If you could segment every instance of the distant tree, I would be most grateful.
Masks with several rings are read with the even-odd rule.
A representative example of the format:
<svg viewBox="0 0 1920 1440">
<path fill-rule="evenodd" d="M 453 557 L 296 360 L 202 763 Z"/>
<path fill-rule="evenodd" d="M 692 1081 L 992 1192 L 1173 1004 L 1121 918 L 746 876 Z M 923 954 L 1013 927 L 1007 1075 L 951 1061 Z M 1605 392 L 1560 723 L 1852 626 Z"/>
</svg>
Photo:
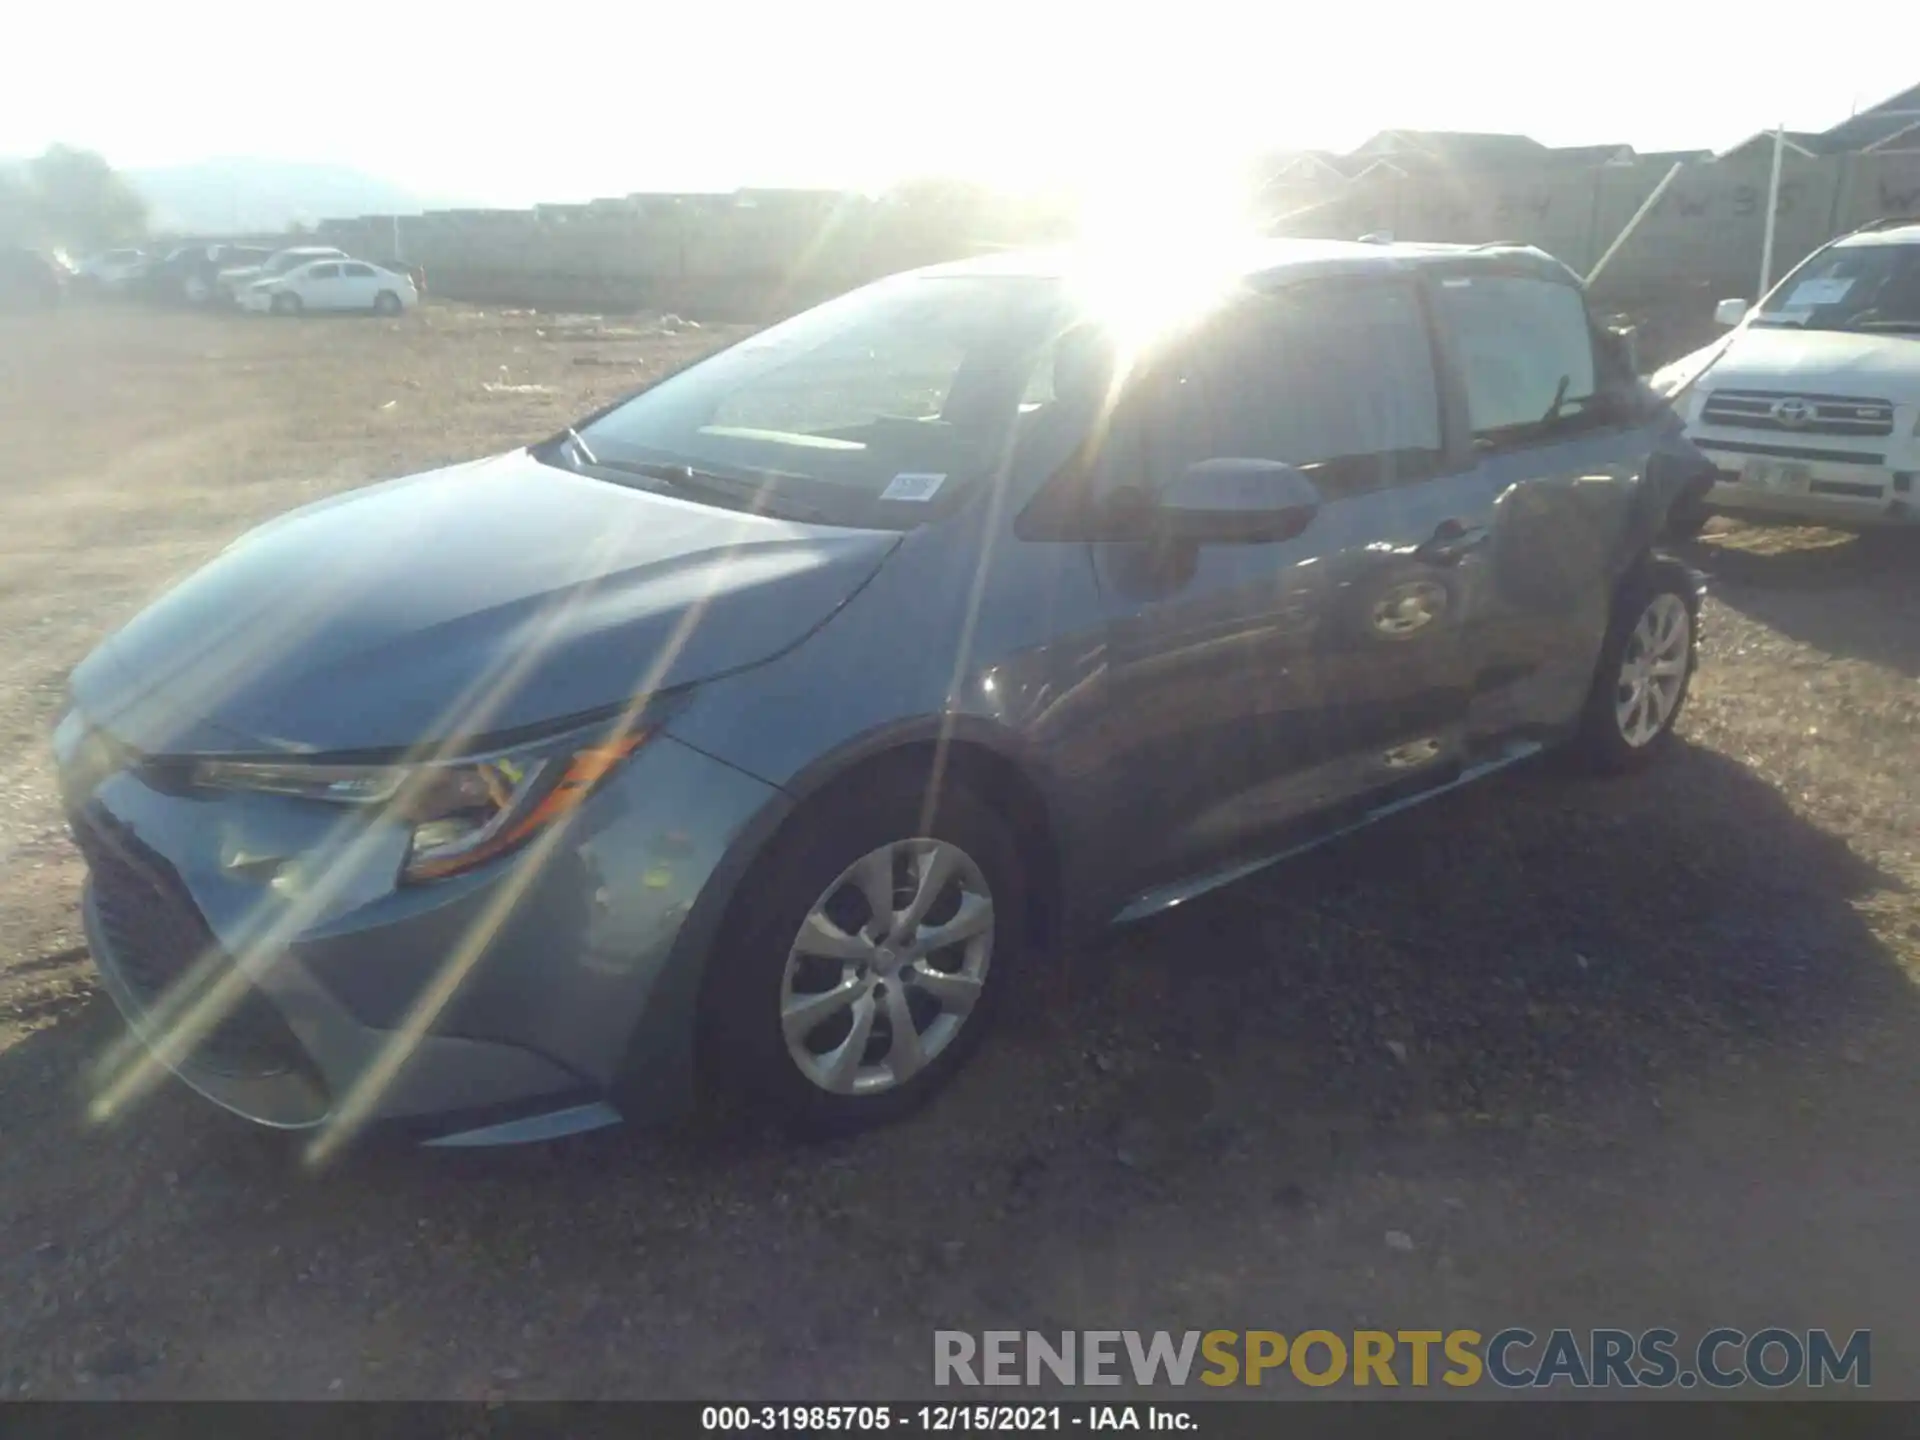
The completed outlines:
<svg viewBox="0 0 1920 1440">
<path fill-rule="evenodd" d="M 40 243 L 63 246 L 78 251 L 93 250 L 140 238 L 146 231 L 147 206 L 136 190 L 97 153 L 56 144 L 23 166 L 24 200 L 27 215 Z"/>
</svg>

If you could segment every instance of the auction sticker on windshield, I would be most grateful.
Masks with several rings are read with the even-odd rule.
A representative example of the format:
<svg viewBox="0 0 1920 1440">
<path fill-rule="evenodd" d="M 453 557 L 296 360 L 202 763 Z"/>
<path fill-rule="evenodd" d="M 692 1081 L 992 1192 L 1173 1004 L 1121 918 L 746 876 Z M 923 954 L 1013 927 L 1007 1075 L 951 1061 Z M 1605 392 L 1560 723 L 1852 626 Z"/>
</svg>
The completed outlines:
<svg viewBox="0 0 1920 1440">
<path fill-rule="evenodd" d="M 944 473 L 901 472 L 895 475 L 878 497 L 883 500 L 924 502 L 932 500 L 947 477 Z"/>
<path fill-rule="evenodd" d="M 1799 284 L 1788 298 L 1787 303 L 1788 308 L 1813 307 L 1840 303 L 1855 283 L 1851 278 L 1825 278 L 1808 280 Z"/>
</svg>

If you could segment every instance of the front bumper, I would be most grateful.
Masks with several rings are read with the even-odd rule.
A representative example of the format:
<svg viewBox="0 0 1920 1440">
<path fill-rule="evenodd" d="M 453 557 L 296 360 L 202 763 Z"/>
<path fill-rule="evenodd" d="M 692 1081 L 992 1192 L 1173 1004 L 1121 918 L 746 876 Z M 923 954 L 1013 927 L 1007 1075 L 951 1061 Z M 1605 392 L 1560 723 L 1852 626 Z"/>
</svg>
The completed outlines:
<svg viewBox="0 0 1920 1440">
<path fill-rule="evenodd" d="M 271 310 L 273 295 L 268 292 L 249 289 L 240 293 L 238 300 L 240 307 L 251 312 L 265 313 Z"/>
<path fill-rule="evenodd" d="M 665 1120 L 683 1113 L 692 1099 L 692 1003 L 709 927 L 687 918 L 713 906 L 709 883 L 740 836 L 785 802 L 770 787 L 665 736 L 655 736 L 595 794 L 536 869 L 528 852 L 432 885 L 394 886 L 396 850 L 366 827 L 358 847 L 330 833 L 294 855 L 278 873 L 309 876 L 280 894 L 258 856 L 288 849 L 303 820 L 282 797 L 178 795 L 121 770 L 68 803 L 90 874 L 84 905 L 87 938 L 105 987 L 153 1063 L 162 1063 L 203 1096 L 260 1124 L 292 1130 L 397 1128 L 439 1143 L 504 1143 L 629 1119 Z M 635 1064 L 636 1043 L 654 1050 Z"/>
<path fill-rule="evenodd" d="M 1825 458 L 1770 456 L 1728 449 L 1709 439 L 1695 438 L 1694 444 L 1712 459 L 1719 473 L 1704 502 L 1714 510 L 1730 514 L 1848 526 L 1895 526 L 1920 523 L 1920 456 L 1911 468 L 1885 463 L 1885 457 L 1857 462 Z"/>
</svg>

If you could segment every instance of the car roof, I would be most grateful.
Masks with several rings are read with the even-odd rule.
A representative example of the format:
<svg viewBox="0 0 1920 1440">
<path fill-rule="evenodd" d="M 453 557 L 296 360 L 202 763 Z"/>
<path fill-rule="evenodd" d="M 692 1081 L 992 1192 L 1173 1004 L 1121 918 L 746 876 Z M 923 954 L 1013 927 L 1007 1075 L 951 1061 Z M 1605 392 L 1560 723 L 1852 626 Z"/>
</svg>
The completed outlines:
<svg viewBox="0 0 1920 1440">
<path fill-rule="evenodd" d="M 1920 219 L 1880 225 L 1844 236 L 1835 242 L 1835 247 L 1850 247 L 1884 245 L 1907 245 L 1920 243 Z"/>
<path fill-rule="evenodd" d="M 1024 250 L 1009 250 L 926 267 L 910 273 L 924 277 L 985 276 L 1064 278 L 1089 265 L 1149 275 L 1201 265 L 1224 268 L 1251 284 L 1326 275 L 1404 273 L 1440 263 L 1452 268 L 1478 265 L 1488 269 L 1530 269 L 1563 281 L 1574 272 L 1535 246 L 1498 242 L 1482 245 L 1407 242 L 1300 239 L 1264 239 L 1233 247 L 1223 253 L 1171 249 L 1135 254 L 1099 247 L 1074 245 Z"/>
</svg>

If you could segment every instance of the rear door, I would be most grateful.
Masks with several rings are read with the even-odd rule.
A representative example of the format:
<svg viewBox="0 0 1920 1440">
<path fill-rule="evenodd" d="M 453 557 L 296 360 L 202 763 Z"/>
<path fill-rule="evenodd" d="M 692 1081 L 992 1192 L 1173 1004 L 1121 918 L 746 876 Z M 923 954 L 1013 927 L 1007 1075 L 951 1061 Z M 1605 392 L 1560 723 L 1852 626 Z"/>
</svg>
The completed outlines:
<svg viewBox="0 0 1920 1440">
<path fill-rule="evenodd" d="M 1575 718 L 1585 700 L 1609 619 L 1613 584 L 1653 441 L 1645 412 L 1628 397 L 1622 377 L 1613 376 L 1576 279 L 1559 267 L 1517 256 L 1510 267 L 1470 261 L 1435 273 L 1432 288 L 1436 316 L 1462 389 L 1481 482 L 1493 500 L 1493 530 L 1485 594 L 1473 627 L 1473 694 L 1469 711 L 1469 740 L 1475 749 L 1492 749 L 1505 737 L 1548 734 Z"/>
<path fill-rule="evenodd" d="M 340 267 L 342 279 L 342 305 L 347 308 L 365 309 L 373 307 L 376 296 L 381 287 L 381 279 L 377 271 L 371 266 L 362 262 L 345 262 Z"/>
<path fill-rule="evenodd" d="M 304 304 L 308 309 L 327 310 L 346 308 L 346 284 L 342 276 L 342 266 L 336 262 L 318 262 L 308 265 L 297 286 Z"/>
<path fill-rule="evenodd" d="M 1199 333 L 1120 402 L 1108 448 L 1106 484 L 1165 488 L 1191 463 L 1214 458 L 1275 459 L 1300 467 L 1318 488 L 1321 505 L 1305 531 L 1291 541 L 1158 547 L 1147 543 L 1094 544 L 1095 571 L 1110 607 L 1107 678 L 1109 837 L 1134 852 L 1136 875 L 1171 882 L 1258 852 L 1299 821 L 1396 787 L 1415 792 L 1443 782 L 1459 770 L 1469 677 L 1464 638 L 1492 521 L 1489 492 L 1464 449 L 1450 443 L 1425 305 L 1408 277 L 1311 281 L 1242 302 Z"/>
</svg>

